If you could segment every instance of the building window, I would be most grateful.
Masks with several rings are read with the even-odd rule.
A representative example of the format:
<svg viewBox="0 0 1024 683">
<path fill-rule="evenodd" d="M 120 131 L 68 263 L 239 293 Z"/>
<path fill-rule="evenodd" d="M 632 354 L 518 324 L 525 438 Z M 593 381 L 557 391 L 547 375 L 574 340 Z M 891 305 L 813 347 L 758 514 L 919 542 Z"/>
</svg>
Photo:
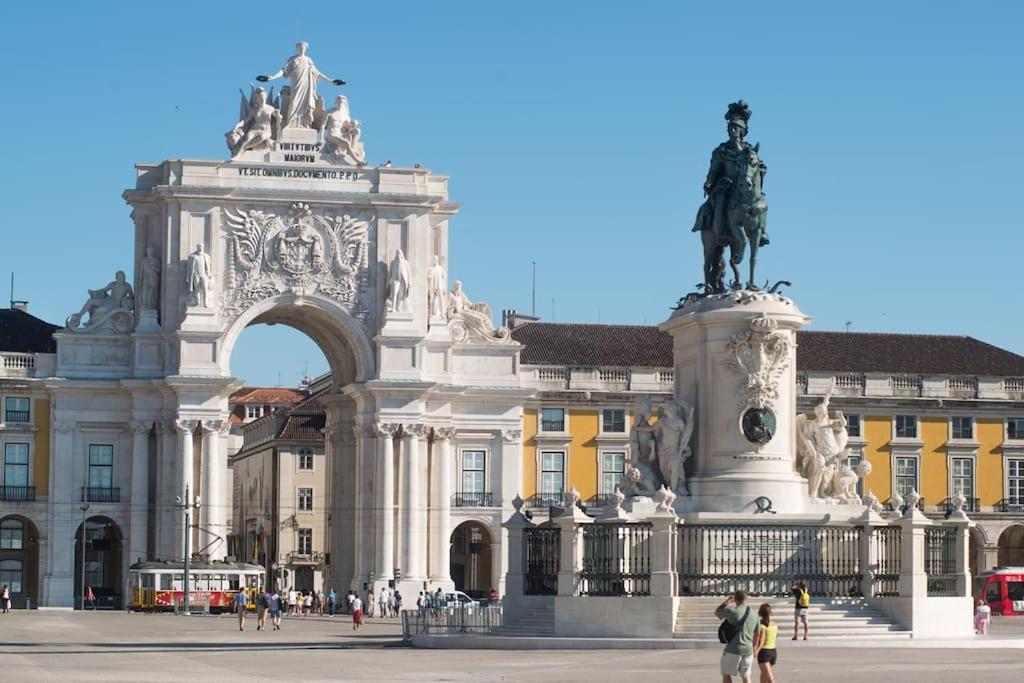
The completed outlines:
<svg viewBox="0 0 1024 683">
<path fill-rule="evenodd" d="M 895 429 L 897 438 L 902 438 L 917 439 L 917 420 L 916 416 L 898 415 L 895 418 Z"/>
<path fill-rule="evenodd" d="M 1018 505 L 1024 503 L 1024 459 L 1011 459 L 1007 461 L 1007 494 L 1011 504 Z"/>
<path fill-rule="evenodd" d="M 843 465 L 856 472 L 858 467 L 863 459 L 861 455 L 852 455 L 843 460 Z M 864 496 L 864 481 L 863 477 L 858 477 L 856 488 L 858 496 Z"/>
<path fill-rule="evenodd" d="M 905 498 L 911 491 L 918 491 L 917 459 L 913 457 L 896 457 L 896 493 L 900 496 Z"/>
<path fill-rule="evenodd" d="M 309 487 L 298 488 L 298 511 L 303 512 L 311 512 L 313 509 L 313 488 Z"/>
<path fill-rule="evenodd" d="M 23 397 L 7 397 L 5 401 L 5 422 L 12 422 L 25 423 L 30 421 L 30 399 Z"/>
<path fill-rule="evenodd" d="M 0 550 L 21 550 L 24 546 L 24 525 L 20 520 L 9 518 L 0 522 Z"/>
<path fill-rule="evenodd" d="M 861 416 L 857 414 L 852 414 L 850 415 L 846 415 L 847 423 L 847 431 L 849 437 L 862 437 L 862 426 Z"/>
<path fill-rule="evenodd" d="M 601 452 L 601 474 L 599 494 L 606 495 L 613 493 L 615 489 L 622 481 L 625 471 L 625 452 Z"/>
<path fill-rule="evenodd" d="M 29 443 L 6 443 L 4 447 L 4 458 L 3 485 L 7 487 L 21 487 L 28 486 L 29 478 Z"/>
<path fill-rule="evenodd" d="M 300 449 L 298 452 L 298 469 L 304 471 L 312 471 L 314 468 L 314 452 L 310 449 Z"/>
<path fill-rule="evenodd" d="M 626 429 L 625 409 L 602 409 L 602 417 L 601 430 L 605 433 L 625 433 Z"/>
<path fill-rule="evenodd" d="M 245 407 L 247 420 L 253 420 L 258 419 L 261 415 L 261 406 L 253 404 L 247 404 Z"/>
<path fill-rule="evenodd" d="M 565 452 L 541 452 L 541 468 L 540 493 L 553 504 L 560 502 L 564 489 Z"/>
<path fill-rule="evenodd" d="M 974 428 L 973 418 L 968 416 L 952 416 L 952 439 L 971 440 L 974 438 Z"/>
<path fill-rule="evenodd" d="M 1024 440 L 1024 417 L 1011 417 L 1007 419 L 1007 440 Z"/>
<path fill-rule="evenodd" d="M 22 593 L 22 561 L 17 559 L 5 559 L 0 561 L 0 585 L 7 585 L 12 593 Z"/>
<path fill-rule="evenodd" d="M 313 552 L 313 530 L 309 528 L 300 528 L 297 530 L 298 550 L 299 555 L 311 556 Z"/>
<path fill-rule="evenodd" d="M 112 487 L 112 473 L 113 445 L 89 444 L 89 463 L 88 484 L 89 488 L 108 489 Z"/>
<path fill-rule="evenodd" d="M 974 497 L 974 462 L 972 458 L 954 458 L 952 461 L 952 484 L 951 497 L 961 496 L 968 500 L 968 504 Z"/>
<path fill-rule="evenodd" d="M 485 491 L 485 451 L 463 451 L 462 456 L 462 491 L 464 495 L 469 494 L 483 494 Z"/>
<path fill-rule="evenodd" d="M 546 432 L 565 432 L 565 410 L 561 408 L 543 408 L 541 414 L 541 431 Z"/>
</svg>

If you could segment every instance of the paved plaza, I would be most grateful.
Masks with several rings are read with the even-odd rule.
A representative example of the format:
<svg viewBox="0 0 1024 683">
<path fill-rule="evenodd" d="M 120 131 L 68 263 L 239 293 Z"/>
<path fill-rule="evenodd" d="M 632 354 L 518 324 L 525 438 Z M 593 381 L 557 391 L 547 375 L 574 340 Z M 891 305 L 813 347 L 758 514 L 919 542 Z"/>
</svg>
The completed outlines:
<svg viewBox="0 0 1024 683">
<path fill-rule="evenodd" d="M 424 650 L 403 646 L 398 623 L 373 620 L 355 635 L 347 618 L 287 618 L 281 631 L 257 632 L 252 618 L 242 634 L 232 616 L 221 617 L 57 612 L 18 612 L 0 617 L 0 659 L 4 681 L 363 680 L 515 681 L 717 681 L 718 648 L 693 650 L 537 651 Z M 967 675 L 972 682 L 1020 680 L 1024 621 L 996 620 L 991 638 L 960 649 L 939 649 L 911 643 L 899 648 L 804 647 L 782 640 L 778 677 L 784 681 L 905 681 L 962 682 Z"/>
</svg>

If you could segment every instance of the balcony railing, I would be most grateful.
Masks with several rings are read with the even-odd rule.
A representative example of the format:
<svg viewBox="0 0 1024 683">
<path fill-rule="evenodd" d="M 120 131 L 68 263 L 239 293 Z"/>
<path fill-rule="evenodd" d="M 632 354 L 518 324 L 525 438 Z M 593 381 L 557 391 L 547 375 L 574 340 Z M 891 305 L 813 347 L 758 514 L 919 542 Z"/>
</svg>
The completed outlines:
<svg viewBox="0 0 1024 683">
<path fill-rule="evenodd" d="M 35 490 L 35 486 L 6 486 L 0 486 L 0 500 L 11 501 L 33 501 L 36 499 Z"/>
<path fill-rule="evenodd" d="M 493 496 L 491 492 L 462 492 L 454 494 L 453 499 L 453 507 L 493 507 Z"/>
<path fill-rule="evenodd" d="M 120 487 L 82 487 L 82 500 L 86 502 L 109 503 L 120 503 Z"/>
<path fill-rule="evenodd" d="M 566 493 L 538 493 L 527 499 L 526 503 L 528 507 L 564 507 L 566 504 Z"/>
<path fill-rule="evenodd" d="M 5 410 L 5 421 L 9 423 L 27 423 L 30 419 L 30 411 L 12 410 Z"/>
<path fill-rule="evenodd" d="M 962 509 L 966 512 L 978 512 L 980 509 L 980 498 L 975 497 L 965 498 L 965 503 Z M 939 507 L 949 514 L 956 509 L 952 498 L 946 498 L 939 503 Z"/>
<path fill-rule="evenodd" d="M 288 562 L 294 564 L 320 564 L 325 562 L 325 555 L 322 551 L 317 551 L 309 553 L 292 551 L 286 556 Z"/>
<path fill-rule="evenodd" d="M 613 505 L 614 493 L 600 493 L 588 499 L 584 503 L 587 508 L 604 508 Z"/>
<path fill-rule="evenodd" d="M 1012 497 L 999 500 L 994 507 L 995 512 L 1010 513 L 1019 513 L 1024 512 L 1024 497 Z"/>
</svg>

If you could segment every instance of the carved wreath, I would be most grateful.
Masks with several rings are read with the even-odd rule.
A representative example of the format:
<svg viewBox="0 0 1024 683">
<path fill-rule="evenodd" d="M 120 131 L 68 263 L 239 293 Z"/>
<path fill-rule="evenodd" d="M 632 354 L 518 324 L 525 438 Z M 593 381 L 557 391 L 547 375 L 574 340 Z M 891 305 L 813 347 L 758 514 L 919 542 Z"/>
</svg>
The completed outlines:
<svg viewBox="0 0 1024 683">
<path fill-rule="evenodd" d="M 729 342 L 731 356 L 728 361 L 729 366 L 738 371 L 740 378 L 737 393 L 740 407 L 774 408 L 779 396 L 779 378 L 790 362 L 792 343 L 786 334 L 777 330 L 777 322 L 763 314 L 752 319 L 748 331 L 734 335 Z"/>
</svg>

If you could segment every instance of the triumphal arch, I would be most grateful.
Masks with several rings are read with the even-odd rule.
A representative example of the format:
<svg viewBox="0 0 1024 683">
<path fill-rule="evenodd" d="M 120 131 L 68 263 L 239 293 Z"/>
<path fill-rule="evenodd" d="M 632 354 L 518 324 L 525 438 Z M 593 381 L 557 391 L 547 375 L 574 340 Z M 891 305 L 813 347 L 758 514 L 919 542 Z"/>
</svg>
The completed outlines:
<svg viewBox="0 0 1024 683">
<path fill-rule="evenodd" d="M 403 583 L 449 585 L 449 548 L 454 442 L 486 443 L 500 465 L 499 480 L 520 482 L 522 389 L 518 377 L 518 348 L 505 329 L 494 329 L 488 305 L 471 301 L 461 283 L 447 281 L 449 224 L 460 207 L 448 198 L 448 178 L 425 169 L 368 163 L 360 126 L 342 92 L 343 81 L 324 76 L 301 43 L 282 68 L 242 95 L 239 120 L 226 134 L 228 159 L 175 159 L 137 165 L 136 185 L 124 192 L 134 226 L 134 264 L 109 263 L 101 270 L 134 272 L 134 281 L 120 273 L 108 286 L 90 291 L 85 304 L 58 334 L 58 369 L 52 384 L 57 462 L 53 478 L 55 499 L 78 502 L 101 443 L 115 480 L 129 482 L 117 500 L 92 501 L 87 513 L 74 503 L 51 506 L 52 537 L 43 576 L 49 604 L 71 604 L 75 584 L 74 538 L 84 515 L 101 515 L 119 527 L 125 538 L 123 566 L 142 558 L 182 558 L 185 537 L 184 517 L 176 499 L 197 494 L 202 499 L 190 545 L 215 559 L 226 556 L 228 395 L 242 384 L 228 370 L 234 344 L 247 325 L 284 324 L 303 331 L 318 343 L 329 361 L 334 388 L 327 402 L 330 582 L 337 589 L 400 577 Z"/>
</svg>

